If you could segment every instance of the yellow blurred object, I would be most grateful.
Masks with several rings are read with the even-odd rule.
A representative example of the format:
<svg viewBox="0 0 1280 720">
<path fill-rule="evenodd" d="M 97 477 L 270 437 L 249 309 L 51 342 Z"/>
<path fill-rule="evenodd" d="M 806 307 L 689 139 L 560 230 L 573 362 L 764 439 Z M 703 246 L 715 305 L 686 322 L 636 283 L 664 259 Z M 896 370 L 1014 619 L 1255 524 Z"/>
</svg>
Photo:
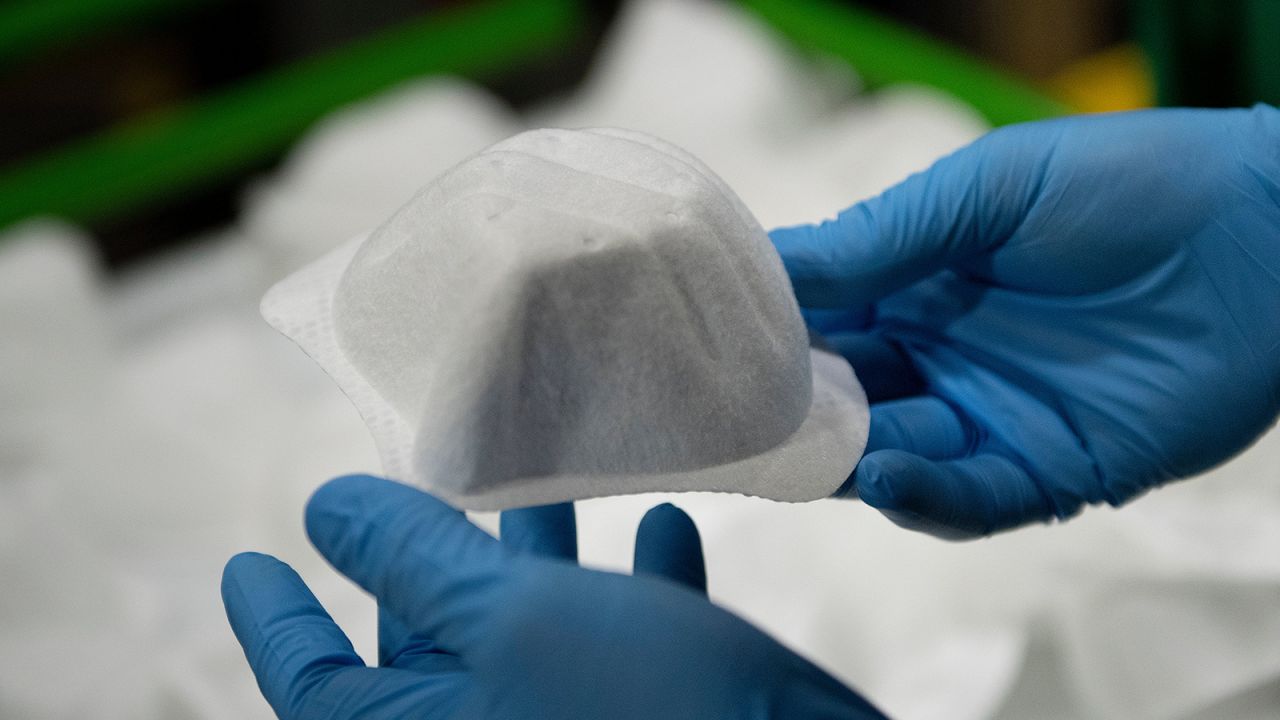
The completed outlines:
<svg viewBox="0 0 1280 720">
<path fill-rule="evenodd" d="M 1048 87 L 1054 95 L 1074 109 L 1081 112 L 1106 112 L 1150 107 L 1155 104 L 1155 84 L 1150 64 L 1145 54 L 1136 44 L 1121 44 L 1088 56 L 1069 65 L 1049 80 Z"/>
</svg>

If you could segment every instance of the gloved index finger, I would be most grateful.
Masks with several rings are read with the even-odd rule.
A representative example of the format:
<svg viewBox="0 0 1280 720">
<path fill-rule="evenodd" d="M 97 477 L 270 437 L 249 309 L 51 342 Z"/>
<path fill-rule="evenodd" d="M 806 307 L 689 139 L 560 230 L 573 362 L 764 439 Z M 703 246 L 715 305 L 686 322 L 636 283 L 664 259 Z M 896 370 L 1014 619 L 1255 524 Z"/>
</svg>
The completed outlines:
<svg viewBox="0 0 1280 720">
<path fill-rule="evenodd" d="M 463 654 L 483 638 L 487 620 L 500 605 L 512 554 L 486 533 L 468 522 L 464 515 L 426 493 L 392 481 L 366 476 L 345 476 L 331 481 L 315 492 L 306 509 L 307 534 L 319 551 L 339 570 L 377 598 L 380 605 L 410 629 L 436 641 L 446 651 Z"/>
<path fill-rule="evenodd" d="M 572 502 L 503 511 L 500 517 L 500 538 L 503 544 L 514 550 L 576 562 L 577 552 L 576 518 Z"/>
<path fill-rule="evenodd" d="M 980 255 L 1003 243 L 1018 228 L 1037 196 L 1053 142 L 1052 129 L 1032 125 L 1011 127 L 991 134 L 945 158 L 877 196 L 846 209 L 833 220 L 772 230 L 770 236 L 790 276 L 798 302 L 806 308 L 846 308 L 872 304 L 897 290 L 957 263 Z"/>
</svg>

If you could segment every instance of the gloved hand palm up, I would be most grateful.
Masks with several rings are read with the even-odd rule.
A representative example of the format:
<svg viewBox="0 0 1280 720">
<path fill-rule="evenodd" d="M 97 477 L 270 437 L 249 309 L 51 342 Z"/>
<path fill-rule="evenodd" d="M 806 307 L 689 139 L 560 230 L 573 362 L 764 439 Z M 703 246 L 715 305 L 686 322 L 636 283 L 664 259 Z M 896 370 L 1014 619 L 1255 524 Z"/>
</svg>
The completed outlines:
<svg viewBox="0 0 1280 720">
<path fill-rule="evenodd" d="M 953 538 L 981 535 L 1037 520 L 1069 517 L 1085 503 L 1121 503 L 1153 486 L 1206 469 L 1243 449 L 1274 421 L 1280 400 L 1280 111 L 1260 105 L 1250 111 L 1163 110 L 1065 119 L 999 129 L 884 193 L 821 225 L 779 229 L 772 233 L 807 317 L 854 365 L 874 404 L 868 451 L 842 492 L 859 496 L 902 525 Z"/>
<path fill-rule="evenodd" d="M 691 520 L 672 506 L 655 507 L 643 520 L 636 538 L 635 577 L 578 568 L 573 507 L 567 504 L 505 512 L 499 542 L 466 521 L 465 516 L 425 493 L 387 480 L 355 476 L 336 479 L 318 491 L 307 507 L 307 528 L 312 541 L 333 565 L 379 599 L 379 668 L 367 667 L 300 578 L 286 565 L 266 555 L 244 554 L 231 559 L 224 574 L 223 595 L 229 618 L 267 700 L 281 718 L 659 718 L 880 718 L 876 710 L 843 685 L 750 625 L 707 601 L 700 541 Z"/>
</svg>

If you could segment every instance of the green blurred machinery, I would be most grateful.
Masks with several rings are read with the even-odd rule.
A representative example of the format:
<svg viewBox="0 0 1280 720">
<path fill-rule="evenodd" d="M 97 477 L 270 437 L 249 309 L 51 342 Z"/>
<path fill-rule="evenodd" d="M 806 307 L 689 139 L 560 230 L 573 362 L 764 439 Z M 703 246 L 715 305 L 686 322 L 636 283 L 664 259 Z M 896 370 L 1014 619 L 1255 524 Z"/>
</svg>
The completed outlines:
<svg viewBox="0 0 1280 720">
<path fill-rule="evenodd" d="M 536 57 L 553 54 L 576 38 L 586 18 L 584 3 L 573 0 L 484 0 L 435 13 L 314 58 L 307 59 L 179 107 L 128 122 L 0 172 L 0 227 L 32 215 L 57 215 L 83 224 L 121 216 L 227 177 L 279 153 L 318 118 L 340 106 L 421 74 L 446 73 L 483 79 Z M 877 16 L 833 0 L 745 0 L 743 4 L 803 49 L 848 61 L 871 87 L 906 81 L 934 86 L 968 103 L 995 125 L 1054 116 L 1067 110 L 1047 95 L 969 56 Z M 21 0 L 0 6 L 0 63 L 7 63 L 40 47 L 162 12 L 178 12 L 203 0 Z"/>
</svg>

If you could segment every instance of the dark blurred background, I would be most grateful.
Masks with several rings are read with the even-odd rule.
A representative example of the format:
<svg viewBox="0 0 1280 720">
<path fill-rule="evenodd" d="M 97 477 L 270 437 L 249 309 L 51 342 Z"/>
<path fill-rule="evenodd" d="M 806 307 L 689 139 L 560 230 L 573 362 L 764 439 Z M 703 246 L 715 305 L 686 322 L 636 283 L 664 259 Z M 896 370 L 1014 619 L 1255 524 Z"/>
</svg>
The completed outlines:
<svg viewBox="0 0 1280 720">
<path fill-rule="evenodd" d="M 451 17 L 490 3 L 461 0 L 302 0 L 9 0 L 0 11 L 0 190 L 61 170 L 40 166 L 58 153 L 112 129 L 148 121 L 291 66 L 433 16 Z M 1159 103 L 1222 106 L 1278 99 L 1280 0 L 975 0 L 963 3 L 940 0 L 848 0 L 845 5 L 872 12 L 948 46 L 958 48 L 1022 80 L 1077 111 L 1121 109 Z M 286 146 L 278 142 L 242 156 L 231 166 L 181 191 L 146 202 L 86 210 L 80 218 L 97 237 L 107 263 L 119 267 L 197 231 L 230 222 L 243 181 L 272 167 Z M 581 80 L 592 54 L 621 4 L 614 1 L 582 3 L 571 31 L 499 73 L 476 71 L 474 78 L 517 107 L 568 89 Z M 19 207 L 0 213 L 0 226 L 22 214 Z"/>
</svg>

